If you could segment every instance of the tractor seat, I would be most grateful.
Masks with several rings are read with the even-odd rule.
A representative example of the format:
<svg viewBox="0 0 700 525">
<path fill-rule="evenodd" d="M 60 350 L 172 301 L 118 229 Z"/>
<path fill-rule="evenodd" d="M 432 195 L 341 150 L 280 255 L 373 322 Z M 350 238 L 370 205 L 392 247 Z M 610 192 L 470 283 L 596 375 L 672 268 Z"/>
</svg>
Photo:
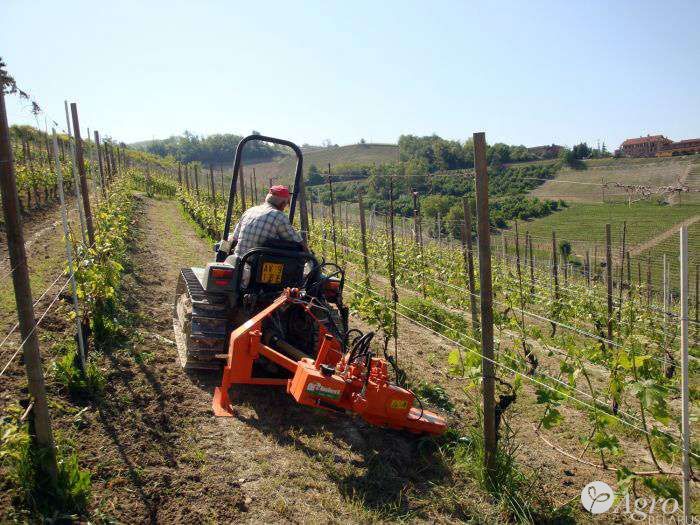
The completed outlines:
<svg viewBox="0 0 700 525">
<path fill-rule="evenodd" d="M 268 241 L 264 246 L 251 249 L 241 258 L 237 265 L 239 289 L 240 293 L 278 293 L 288 287 L 301 287 L 304 279 L 304 270 L 307 263 L 311 262 L 312 268 L 318 267 L 318 263 L 312 253 L 303 251 L 303 246 L 299 243 L 284 241 Z"/>
</svg>

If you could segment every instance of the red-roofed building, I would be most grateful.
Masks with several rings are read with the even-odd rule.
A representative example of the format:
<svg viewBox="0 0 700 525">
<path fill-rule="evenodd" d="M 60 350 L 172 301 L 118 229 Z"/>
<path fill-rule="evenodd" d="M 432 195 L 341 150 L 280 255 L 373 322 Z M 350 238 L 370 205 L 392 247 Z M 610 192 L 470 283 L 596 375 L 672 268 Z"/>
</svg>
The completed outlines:
<svg viewBox="0 0 700 525">
<path fill-rule="evenodd" d="M 700 153 L 700 137 L 695 139 L 688 139 L 672 143 L 664 146 L 657 152 L 656 156 L 661 157 L 692 154 Z"/>
<path fill-rule="evenodd" d="M 620 147 L 620 152 L 622 156 L 631 157 L 652 157 L 665 146 L 669 145 L 673 142 L 662 135 L 648 135 L 645 137 L 633 138 L 625 140 Z"/>
</svg>

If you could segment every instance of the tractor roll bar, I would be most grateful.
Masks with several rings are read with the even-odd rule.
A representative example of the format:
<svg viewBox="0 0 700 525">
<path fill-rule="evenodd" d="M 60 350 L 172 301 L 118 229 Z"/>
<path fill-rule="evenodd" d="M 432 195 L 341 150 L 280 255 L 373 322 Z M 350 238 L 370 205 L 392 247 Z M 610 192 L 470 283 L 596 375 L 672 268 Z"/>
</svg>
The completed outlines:
<svg viewBox="0 0 700 525">
<path fill-rule="evenodd" d="M 227 207 L 226 217 L 223 235 L 223 240 L 227 240 L 230 230 L 232 215 L 233 203 L 236 193 L 238 176 L 242 159 L 242 154 L 245 144 L 251 141 L 262 141 L 289 147 L 295 152 L 297 159 L 294 183 L 289 213 L 290 223 L 293 223 L 298 194 L 303 191 L 302 187 L 303 181 L 302 177 L 303 165 L 303 158 L 301 150 L 297 145 L 290 141 L 261 135 L 250 135 L 243 138 L 239 143 L 236 149 L 233 168 L 233 173 Z M 306 226 L 302 223 L 302 228 Z M 303 213 L 302 209 L 299 213 Z"/>
</svg>

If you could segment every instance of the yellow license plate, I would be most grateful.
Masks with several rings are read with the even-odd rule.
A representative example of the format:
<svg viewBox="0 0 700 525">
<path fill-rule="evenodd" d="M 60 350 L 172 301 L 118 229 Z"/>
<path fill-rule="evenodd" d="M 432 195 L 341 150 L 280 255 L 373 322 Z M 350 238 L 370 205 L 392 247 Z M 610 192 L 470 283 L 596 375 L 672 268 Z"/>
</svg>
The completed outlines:
<svg viewBox="0 0 700 525">
<path fill-rule="evenodd" d="M 282 282 L 282 278 L 284 265 L 285 264 L 279 263 L 263 262 L 260 280 L 261 283 L 270 284 L 279 284 Z"/>
</svg>

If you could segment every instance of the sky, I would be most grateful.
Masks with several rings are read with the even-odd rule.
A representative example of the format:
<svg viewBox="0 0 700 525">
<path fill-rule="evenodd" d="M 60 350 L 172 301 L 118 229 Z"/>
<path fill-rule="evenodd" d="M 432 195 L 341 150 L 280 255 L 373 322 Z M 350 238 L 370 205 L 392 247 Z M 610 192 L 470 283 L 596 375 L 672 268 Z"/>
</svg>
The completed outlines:
<svg viewBox="0 0 700 525">
<path fill-rule="evenodd" d="M 0 0 L 0 55 L 20 87 L 32 95 L 51 119 L 66 127 L 62 101 L 77 102 L 83 128 L 99 129 L 103 135 L 127 142 L 167 137 L 187 130 L 198 135 L 257 131 L 301 143 L 320 144 L 325 138 L 342 145 L 359 142 L 396 142 L 400 134 L 436 135 L 464 141 L 477 131 L 486 131 L 487 142 L 532 145 L 605 141 L 611 151 L 628 137 L 659 133 L 675 140 L 700 137 L 700 1 L 668 1 L 400 1 L 156 1 L 92 2 Z M 13 98 L 7 101 L 10 123 L 37 124 L 25 103 Z"/>
</svg>

